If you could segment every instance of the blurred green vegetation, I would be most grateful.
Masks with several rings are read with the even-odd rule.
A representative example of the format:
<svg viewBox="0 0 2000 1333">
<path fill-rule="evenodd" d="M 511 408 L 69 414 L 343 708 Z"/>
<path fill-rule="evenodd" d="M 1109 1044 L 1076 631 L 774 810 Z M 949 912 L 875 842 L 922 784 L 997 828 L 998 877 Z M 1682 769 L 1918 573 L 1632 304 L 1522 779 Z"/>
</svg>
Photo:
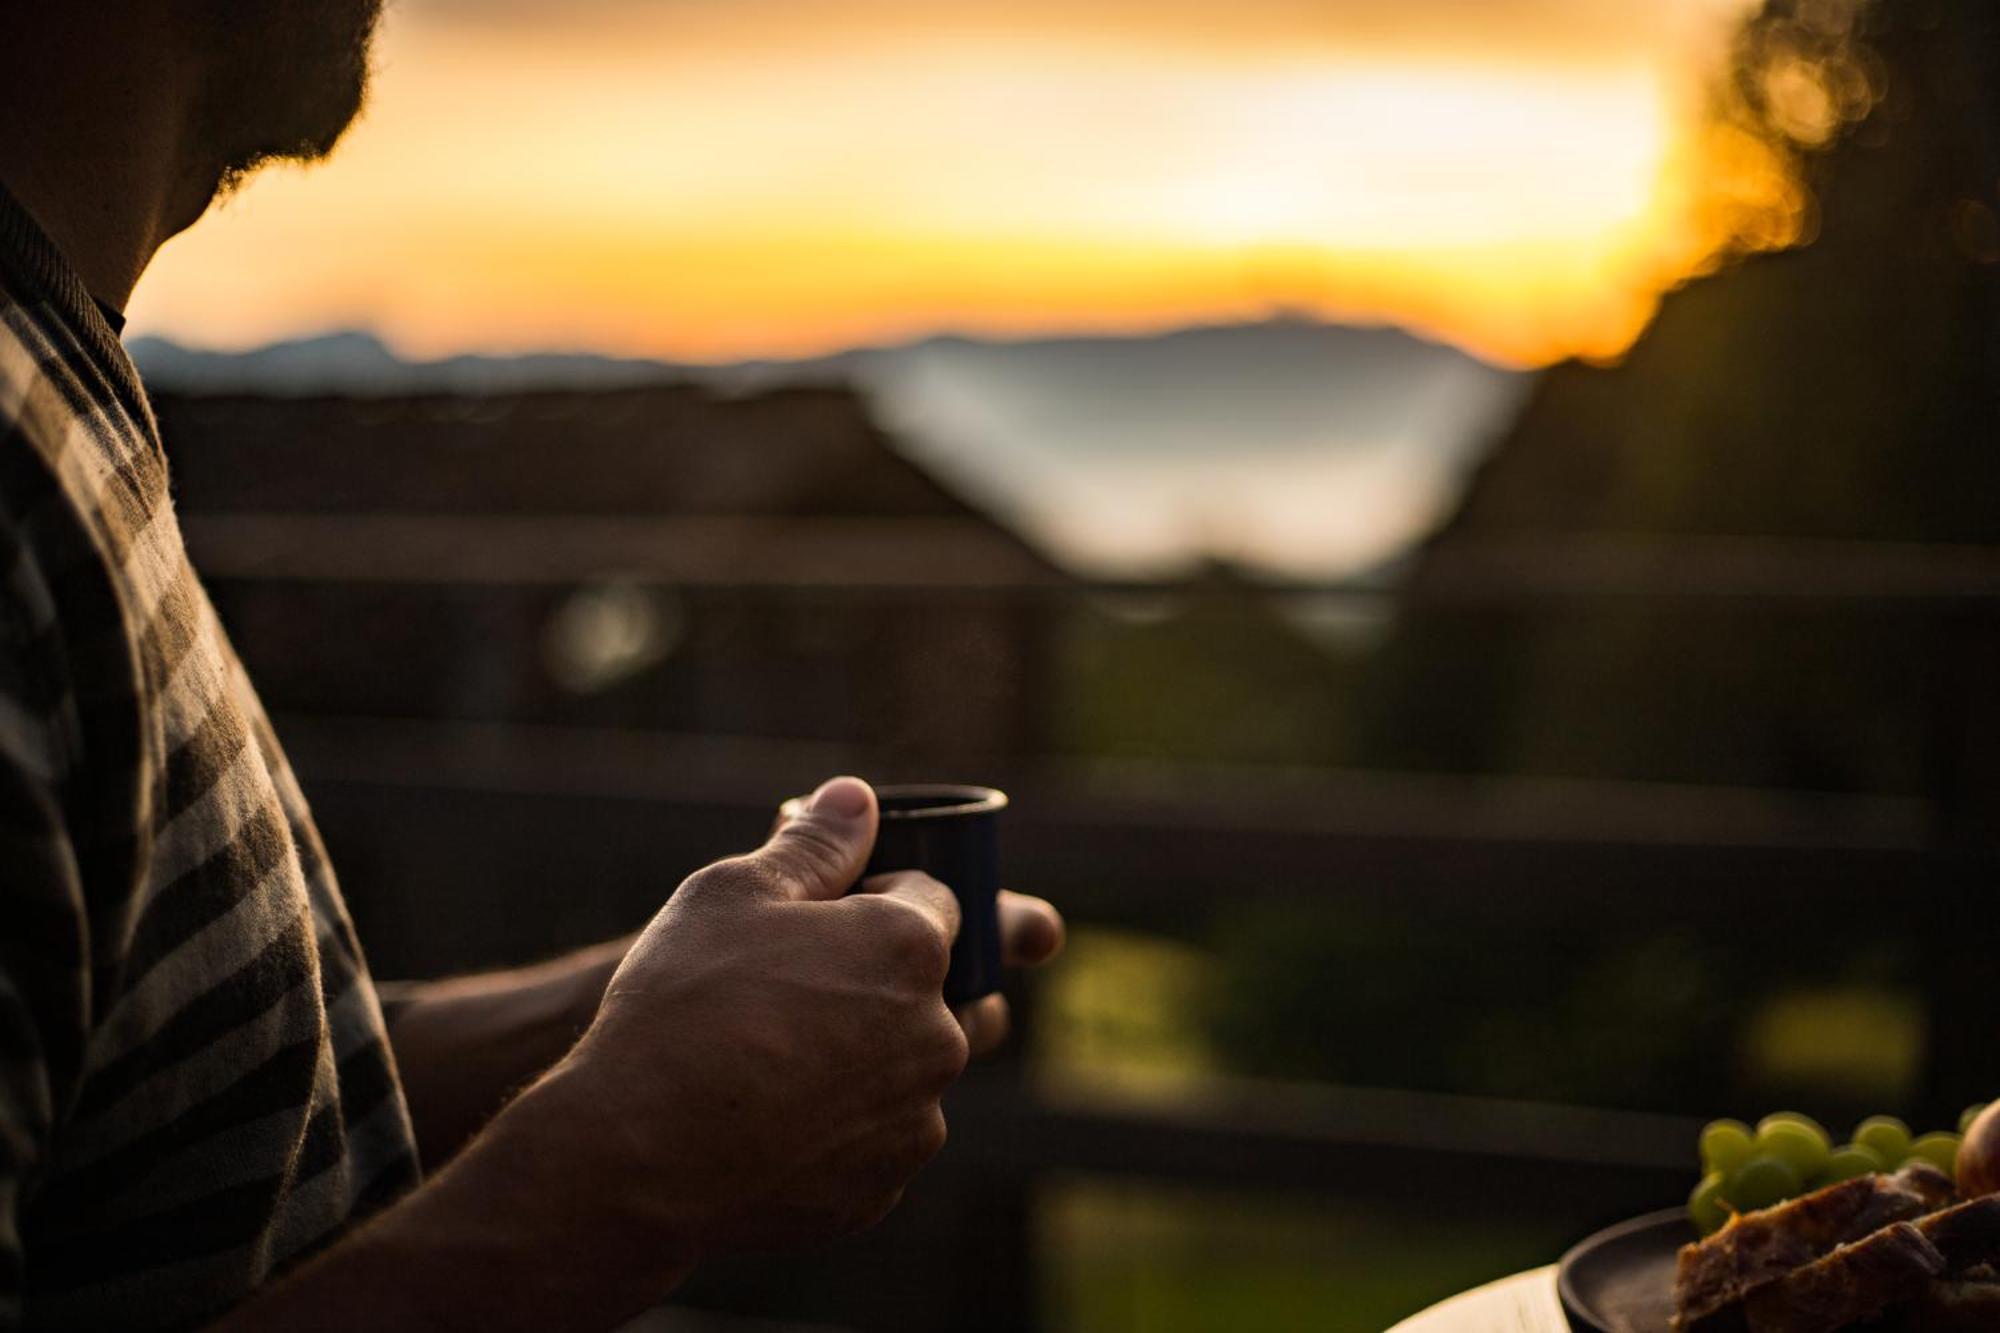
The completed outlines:
<svg viewBox="0 0 2000 1333">
<path fill-rule="evenodd" d="M 1125 931 L 1082 929 L 1073 931 L 1061 963 L 1038 982 L 1035 1040 L 1031 1049 L 1042 1074 L 1063 1078 L 1084 1072 L 1097 1081 L 1128 1089 L 1164 1091 L 1220 1070 L 1205 1017 L 1218 975 L 1213 954 L 1185 942 Z"/>
<path fill-rule="evenodd" d="M 1214 940 L 1218 977 L 1205 1018 L 1224 1067 L 1240 1073 L 1695 1114 L 1799 1100 L 1840 1109 L 1901 1105 L 1915 1069 L 1898 1054 L 1842 1062 L 1842 1016 L 1771 1030 L 1759 1016 L 1792 995 L 1839 990 L 1897 1005 L 1918 979 L 1914 947 L 1880 935 L 1863 948 L 1817 952 L 1773 943 L 1756 930 L 1733 936 L 1687 930 L 1611 929 L 1587 920 L 1525 921 L 1466 930 L 1457 923 L 1382 911 L 1327 908 L 1238 911 Z M 1817 1060 L 1795 1053 L 1807 1047 L 1824 1053 Z"/>
<path fill-rule="evenodd" d="M 1085 928 L 1038 992 L 1036 1059 L 1040 1076 L 1168 1098 L 1206 1078 L 1248 1075 L 1746 1116 L 1800 1106 L 1836 1123 L 1907 1106 L 1922 1053 L 1923 1013 L 1898 980 L 1912 961 L 1892 943 L 1846 968 L 1800 960 L 1773 970 L 1763 939 L 1713 942 L 1682 934 L 1593 940 L 1587 930 L 1482 937 L 1476 947 L 1447 933 L 1417 934 L 1386 914 L 1244 913 L 1203 943 Z M 1479 1222 L 1261 1195 L 1070 1179 L 1047 1185 L 1036 1200 L 1046 1326 L 1081 1333 L 1254 1333 L 1311 1328 L 1329 1333 L 1374 1333 L 1460 1290 L 1553 1261 L 1578 1237 L 1546 1222 Z"/>
<path fill-rule="evenodd" d="M 1458 1291 L 1552 1261 L 1575 1237 L 1532 1226 L 1467 1223 L 1433 1215 L 1396 1215 L 1266 1197 L 1195 1192 L 1089 1181 L 1059 1181 L 1041 1193 L 1041 1261 L 1047 1326 L 1062 1333 L 1333 1333 L 1375 1333 Z"/>
<path fill-rule="evenodd" d="M 1917 948 L 1888 934 L 1862 950 L 1774 952 L 1760 933 L 1724 938 L 1690 932 L 1604 931 L 1589 924 L 1484 929 L 1474 935 L 1413 922 L 1389 912 L 1295 908 L 1237 911 L 1210 939 L 1194 942 L 1091 929 L 1077 930 L 1069 954 L 1038 992 L 1036 1059 L 1043 1075 L 1165 1096 L 1203 1076 L 1245 1076 L 1752 1119 L 1773 1108 L 1798 1106 L 1835 1121 L 1910 1107 L 1923 1057 L 1926 1017 L 1917 998 Z"/>
<path fill-rule="evenodd" d="M 1057 751 L 1096 757 L 1338 766 L 1352 761 L 1353 701 L 1366 661 L 1365 648 L 1312 637 L 1272 599 L 1218 569 L 1184 589 L 1155 597 L 1096 600 L 1065 619 L 1058 639 L 1051 729 Z"/>
</svg>

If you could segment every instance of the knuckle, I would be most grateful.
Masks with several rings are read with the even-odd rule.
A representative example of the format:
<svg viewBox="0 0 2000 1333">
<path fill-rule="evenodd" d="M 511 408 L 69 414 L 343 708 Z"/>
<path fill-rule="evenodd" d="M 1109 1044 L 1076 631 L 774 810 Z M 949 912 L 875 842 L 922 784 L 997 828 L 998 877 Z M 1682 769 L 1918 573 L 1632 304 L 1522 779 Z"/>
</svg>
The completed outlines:
<svg viewBox="0 0 2000 1333">
<path fill-rule="evenodd" d="M 948 1123 L 940 1108 L 933 1108 L 932 1113 L 920 1125 L 916 1135 L 915 1148 L 919 1163 L 927 1163 L 939 1155 L 945 1147 L 949 1138 Z"/>
<path fill-rule="evenodd" d="M 968 1069 L 971 1057 L 970 1041 L 964 1029 L 947 1013 L 944 1021 L 940 1026 L 936 1057 L 936 1074 L 946 1085 L 955 1081 Z"/>
<path fill-rule="evenodd" d="M 885 897 L 878 900 L 885 906 L 878 927 L 880 942 L 896 972 L 911 980 L 918 989 L 928 990 L 940 987 L 949 966 L 950 942 L 936 921 L 920 908 L 899 899 Z"/>
<path fill-rule="evenodd" d="M 857 1191 L 854 1196 L 841 1202 L 834 1210 L 832 1232 L 841 1235 L 855 1235 L 870 1230 L 885 1220 L 901 1201 L 905 1189 L 900 1177 L 894 1185 L 877 1184 L 872 1188 Z"/>
<path fill-rule="evenodd" d="M 851 1235 L 869 1231 L 885 1220 L 895 1209 L 901 1201 L 904 1191 L 900 1186 L 863 1203 L 853 1209 L 848 1220 L 847 1233 Z"/>
<path fill-rule="evenodd" d="M 949 942 L 935 927 L 925 923 L 918 929 L 911 931 L 907 940 L 901 947 L 901 959 L 904 969 L 920 993 L 928 996 L 940 991 L 949 971 L 950 951 Z"/>
<path fill-rule="evenodd" d="M 971 1042 L 965 1030 L 939 999 L 908 1047 L 905 1066 L 907 1086 L 914 1095 L 935 1101 L 965 1073 L 973 1056 Z"/>
<path fill-rule="evenodd" d="M 703 867 L 693 872 L 682 881 L 674 896 L 684 903 L 714 895 L 727 877 L 723 862 Z"/>
<path fill-rule="evenodd" d="M 704 899 L 725 896 L 738 896 L 770 886 L 770 871 L 751 857 L 734 857 L 708 865 L 690 875 L 681 886 L 680 895 L 690 899 Z"/>
<path fill-rule="evenodd" d="M 863 932 L 869 941 L 878 943 L 886 940 L 903 927 L 902 917 L 908 912 L 907 906 L 883 895 L 868 893 L 847 897 L 841 905 L 843 910 L 851 914 L 856 927 Z"/>
<path fill-rule="evenodd" d="M 939 929 L 946 937 L 947 947 L 959 926 L 960 911 L 957 899 L 951 889 L 941 881 L 928 874 L 918 872 L 912 878 L 932 907 Z"/>
</svg>

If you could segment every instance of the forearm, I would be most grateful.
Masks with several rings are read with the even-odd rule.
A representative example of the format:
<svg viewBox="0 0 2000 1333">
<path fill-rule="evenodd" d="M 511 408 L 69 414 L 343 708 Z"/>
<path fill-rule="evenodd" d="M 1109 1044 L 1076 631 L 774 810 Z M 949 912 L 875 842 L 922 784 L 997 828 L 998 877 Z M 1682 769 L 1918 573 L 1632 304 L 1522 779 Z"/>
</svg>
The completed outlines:
<svg viewBox="0 0 2000 1333">
<path fill-rule="evenodd" d="M 665 1297 L 690 1271 L 692 1263 L 658 1241 L 664 1231 L 657 1216 L 620 1218 L 624 1191 L 592 1160 L 591 1141 L 603 1132 L 558 1071 L 525 1092 L 462 1155 L 421 1189 L 297 1272 L 229 1315 L 211 1333 L 251 1333 L 388 1328 L 434 1333 L 510 1328 L 605 1330 L 616 1328 Z"/>
<path fill-rule="evenodd" d="M 422 1160 L 432 1172 L 455 1155 L 513 1094 L 563 1058 L 594 1017 L 606 983 L 630 944 L 622 939 L 528 968 L 394 988 L 390 1035 L 415 1126 Z"/>
</svg>

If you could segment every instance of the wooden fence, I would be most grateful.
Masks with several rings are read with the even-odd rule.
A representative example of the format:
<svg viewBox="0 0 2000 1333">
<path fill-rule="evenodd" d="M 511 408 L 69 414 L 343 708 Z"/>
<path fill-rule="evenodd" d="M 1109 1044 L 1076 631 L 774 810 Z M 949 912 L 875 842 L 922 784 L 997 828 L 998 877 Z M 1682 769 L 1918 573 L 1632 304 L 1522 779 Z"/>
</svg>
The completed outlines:
<svg viewBox="0 0 2000 1333">
<path fill-rule="evenodd" d="M 1431 906 L 1464 920 L 1587 912 L 1632 922 L 1783 929 L 1799 914 L 1894 912 L 1922 933 L 1933 1025 L 1918 1112 L 1933 1120 L 1997 1089 L 2000 992 L 1992 983 L 2000 936 L 1992 908 L 2000 795 L 2000 564 L 1990 553 L 1733 543 L 1586 545 L 1536 542 L 1440 561 L 1406 595 L 1435 603 L 1553 607 L 1584 600 L 1737 601 L 1771 609 L 1830 602 L 1927 607 L 1956 627 L 1954 660 L 1938 726 L 1950 739 L 1945 781 L 1925 800 L 1673 787 L 1146 765 L 1034 766 L 995 776 L 1013 792 L 1005 855 L 1014 881 L 1059 899 L 1072 920 L 1195 935 L 1218 904 L 1256 895 Z M 976 1073 L 953 1098 L 954 1144 L 883 1235 L 787 1265 L 780 1283 L 767 1265 L 723 1265 L 690 1293 L 697 1303 L 879 1330 L 1025 1330 L 1038 1326 L 1033 1230 L 1038 1185 L 1075 1174 L 1321 1194 L 1407 1209 L 1602 1220 L 1668 1203 L 1686 1190 L 1692 1124 L 1669 1117 L 1403 1093 L 1218 1082 L 1170 1099 L 1129 1097 L 1033 1077 L 1034 996 L 1019 993 L 1024 1032 L 1011 1057 Z M 801 789 L 853 758 L 836 746 L 485 723 L 292 716 L 280 720 L 385 971 L 470 965 L 517 953 L 524 937 L 557 944 L 627 928 L 688 868 L 760 838 L 774 796 Z M 1380 599 L 1383 589 L 1284 587 L 1274 591 Z M 501 889 L 532 882 L 553 887 L 531 899 Z"/>
<path fill-rule="evenodd" d="M 1293 775 L 1288 782 L 1215 771 L 1167 774 L 1094 771 L 1061 779 L 1014 778 L 1006 857 L 1013 880 L 1057 898 L 1074 921 L 1198 936 L 1215 906 L 1253 893 L 1273 899 L 1372 901 L 1447 909 L 1461 925 L 1585 912 L 1631 922 L 1784 931 L 1801 910 L 1859 920 L 1889 904 L 1928 923 L 1938 1041 L 1926 1072 L 1925 1113 L 1935 1119 L 1992 1089 L 2000 997 L 1986 984 L 1993 933 L 1966 908 L 1972 865 L 1936 847 L 1931 814 L 1917 802 L 1610 786 Z M 954 1144 L 902 1218 L 875 1240 L 786 1265 L 782 1283 L 763 1264 L 725 1267 L 694 1294 L 717 1307 L 832 1320 L 862 1329 L 1026 1329 L 1036 1327 L 1033 1224 L 1037 1182 L 1081 1175 L 1309 1193 L 1379 1206 L 1473 1215 L 1605 1220 L 1658 1206 L 1686 1190 L 1694 1124 L 1668 1117 L 1404 1093 L 1223 1083 L 1161 1100 L 1032 1078 L 1033 995 L 1016 992 L 1026 1029 L 1011 1058 L 978 1073 L 953 1100 Z M 286 728 L 334 839 L 365 820 L 369 846 L 401 849 L 396 865 L 348 865 L 365 932 L 389 942 L 425 938 L 442 921 L 461 923 L 448 948 L 432 942 L 426 962 L 492 958 L 528 940 L 581 940 L 627 927 L 688 867 L 756 841 L 769 816 L 767 793 L 803 789 L 835 758 L 811 746 L 719 760 L 714 741 L 424 724 L 291 719 Z M 539 882 L 576 888 L 494 902 L 498 885 Z"/>
</svg>

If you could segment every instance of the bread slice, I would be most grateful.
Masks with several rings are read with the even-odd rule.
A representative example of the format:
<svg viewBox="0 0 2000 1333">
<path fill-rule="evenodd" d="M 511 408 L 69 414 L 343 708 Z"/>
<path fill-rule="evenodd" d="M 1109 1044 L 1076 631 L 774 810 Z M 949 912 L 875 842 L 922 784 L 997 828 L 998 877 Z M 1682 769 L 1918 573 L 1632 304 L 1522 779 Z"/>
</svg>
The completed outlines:
<svg viewBox="0 0 2000 1333">
<path fill-rule="evenodd" d="M 1922 1299 L 1945 1269 L 1945 1258 L 1916 1225 L 1899 1221 L 1846 1245 L 1750 1293 L 1744 1301 L 1745 1324 L 1751 1333 L 1836 1333 L 1897 1307 Z"/>
<path fill-rule="evenodd" d="M 1951 1175 L 1925 1162 L 1913 1161 L 1896 1173 L 1894 1178 L 1907 1188 L 1923 1196 L 1932 1212 L 1958 1202 L 1956 1183 Z"/>
<path fill-rule="evenodd" d="M 1743 1304 L 1751 1294 L 1822 1258 L 1839 1247 L 1871 1235 L 1889 1225 L 1930 1214 L 1952 1198 L 1952 1182 L 1936 1169 L 1920 1164 L 1894 1174 L 1861 1176 L 1761 1211 L 1739 1216 L 1721 1231 L 1679 1252 L 1675 1289 L 1674 1333 L 1740 1333 L 1746 1326 Z"/>
<path fill-rule="evenodd" d="M 1957 1277 L 2000 1260 L 2000 1196 L 1990 1196 L 1950 1207 L 1922 1218 L 1915 1224 L 1944 1257 L 1947 1275 Z M 2000 1322 L 1992 1326 L 2000 1331 Z"/>
<path fill-rule="evenodd" d="M 2000 1280 L 1987 1279 L 1948 1280 L 1935 1283 L 1923 1297 L 1903 1310 L 1900 1319 L 1891 1326 L 1893 1333 L 1992 1333 L 2000 1328 Z"/>
</svg>

